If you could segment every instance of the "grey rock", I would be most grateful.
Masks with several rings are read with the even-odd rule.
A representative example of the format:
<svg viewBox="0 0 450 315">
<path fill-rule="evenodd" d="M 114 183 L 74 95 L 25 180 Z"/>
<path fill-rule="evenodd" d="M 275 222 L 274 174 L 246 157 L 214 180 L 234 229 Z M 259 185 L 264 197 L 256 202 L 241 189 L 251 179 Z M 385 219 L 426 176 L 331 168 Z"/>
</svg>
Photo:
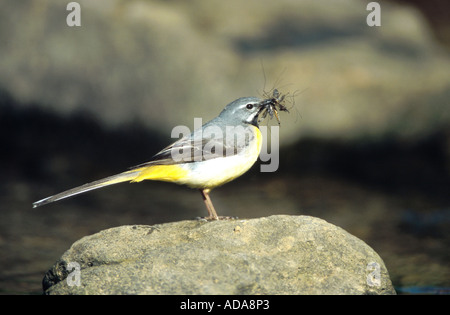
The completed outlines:
<svg viewBox="0 0 450 315">
<path fill-rule="evenodd" d="M 381 258 L 364 242 L 338 227 L 314 217 L 279 215 L 254 219 L 205 222 L 201 221 L 184 221 L 151 226 L 140 225 L 111 228 L 81 239 L 75 243 L 45 275 L 43 285 L 45 294 L 395 294 L 388 272 Z M 79 269 L 67 269 L 68 264 L 78 263 Z"/>
<path fill-rule="evenodd" d="M 284 93 L 297 91 L 296 104 L 289 115 L 282 115 L 284 142 L 308 136 L 342 138 L 395 136 L 400 137 L 423 137 L 450 124 L 448 105 L 450 74 L 450 59 L 434 40 L 430 29 L 422 15 L 410 7 L 382 3 L 382 27 L 369 27 L 366 22 L 367 15 L 366 4 L 356 0 L 341 2 L 272 0 L 250 1 L 233 0 L 225 1 L 144 1 L 80 0 L 82 27 L 68 27 L 65 22 L 67 2 L 42 0 L 40 5 L 24 1 L 3 1 L 0 13 L 0 42 L 0 86 L 26 106 L 31 103 L 65 116 L 85 110 L 108 126 L 138 122 L 167 134 L 176 125 L 185 125 L 192 129 L 193 117 L 202 117 L 204 122 L 216 116 L 225 104 L 239 97 L 262 94 L 263 89 L 269 90 L 275 85 Z M 261 63 L 267 78 L 265 83 Z"/>
</svg>

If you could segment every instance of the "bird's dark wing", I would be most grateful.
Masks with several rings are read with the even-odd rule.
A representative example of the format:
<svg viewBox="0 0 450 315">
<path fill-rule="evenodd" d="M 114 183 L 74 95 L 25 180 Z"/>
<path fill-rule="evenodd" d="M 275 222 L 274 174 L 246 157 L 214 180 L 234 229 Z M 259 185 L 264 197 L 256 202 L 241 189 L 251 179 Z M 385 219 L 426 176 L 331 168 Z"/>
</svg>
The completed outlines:
<svg viewBox="0 0 450 315">
<path fill-rule="evenodd" d="M 248 136 L 242 141 L 234 139 L 236 141 L 227 141 L 222 137 L 217 138 L 213 137 L 196 140 L 192 136 L 183 137 L 154 155 L 150 161 L 133 167 L 133 169 L 152 165 L 170 165 L 203 161 L 220 157 L 231 156 L 235 155 L 242 151 L 248 144 L 250 140 Z"/>
</svg>

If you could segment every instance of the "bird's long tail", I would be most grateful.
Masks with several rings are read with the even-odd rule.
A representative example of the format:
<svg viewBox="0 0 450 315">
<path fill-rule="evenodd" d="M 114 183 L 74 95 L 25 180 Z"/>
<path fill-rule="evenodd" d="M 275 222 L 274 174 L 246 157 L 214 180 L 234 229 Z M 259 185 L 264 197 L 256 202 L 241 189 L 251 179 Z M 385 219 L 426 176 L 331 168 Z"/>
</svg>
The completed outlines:
<svg viewBox="0 0 450 315">
<path fill-rule="evenodd" d="M 79 194 L 92 190 L 119 183 L 134 180 L 140 173 L 142 169 L 135 169 L 115 175 L 102 179 L 89 183 L 79 186 L 57 194 L 43 199 L 33 203 L 33 208 L 34 208 L 50 203 L 73 196 Z"/>
</svg>

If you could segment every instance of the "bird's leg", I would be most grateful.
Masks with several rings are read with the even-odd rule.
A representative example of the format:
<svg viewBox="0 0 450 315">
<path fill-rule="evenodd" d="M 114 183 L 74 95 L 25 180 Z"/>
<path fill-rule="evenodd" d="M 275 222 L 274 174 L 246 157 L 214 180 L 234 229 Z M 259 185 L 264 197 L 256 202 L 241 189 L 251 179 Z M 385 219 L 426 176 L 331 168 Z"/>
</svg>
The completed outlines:
<svg viewBox="0 0 450 315">
<path fill-rule="evenodd" d="M 208 212 L 209 214 L 209 216 L 204 219 L 208 220 L 219 220 L 219 218 L 215 210 L 211 200 L 209 196 L 210 189 L 200 189 L 200 193 L 201 193 Z"/>
</svg>

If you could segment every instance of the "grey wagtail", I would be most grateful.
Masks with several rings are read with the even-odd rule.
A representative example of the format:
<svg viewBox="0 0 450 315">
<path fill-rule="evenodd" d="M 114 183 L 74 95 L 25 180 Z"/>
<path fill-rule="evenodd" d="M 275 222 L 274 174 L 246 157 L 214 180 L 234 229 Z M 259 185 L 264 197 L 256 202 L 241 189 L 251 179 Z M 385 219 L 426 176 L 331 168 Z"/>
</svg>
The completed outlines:
<svg viewBox="0 0 450 315">
<path fill-rule="evenodd" d="M 240 176 L 250 169 L 257 159 L 260 153 L 262 142 L 262 137 L 259 127 L 259 115 L 265 118 L 268 112 L 272 118 L 274 113 L 279 123 L 277 110 L 288 111 L 281 103 L 285 97 L 279 95 L 278 90 L 273 90 L 273 96 L 266 99 L 261 99 L 254 97 L 245 97 L 237 99 L 226 106 L 219 116 L 206 123 L 188 136 L 183 137 L 159 152 L 149 161 L 134 167 L 125 172 L 76 187 L 33 203 L 33 208 L 92 190 L 123 182 L 139 182 L 145 180 L 152 180 L 163 181 L 186 185 L 200 190 L 202 196 L 208 212 L 207 220 L 216 220 L 220 219 L 215 210 L 209 195 L 210 190 L 224 184 Z"/>
</svg>

